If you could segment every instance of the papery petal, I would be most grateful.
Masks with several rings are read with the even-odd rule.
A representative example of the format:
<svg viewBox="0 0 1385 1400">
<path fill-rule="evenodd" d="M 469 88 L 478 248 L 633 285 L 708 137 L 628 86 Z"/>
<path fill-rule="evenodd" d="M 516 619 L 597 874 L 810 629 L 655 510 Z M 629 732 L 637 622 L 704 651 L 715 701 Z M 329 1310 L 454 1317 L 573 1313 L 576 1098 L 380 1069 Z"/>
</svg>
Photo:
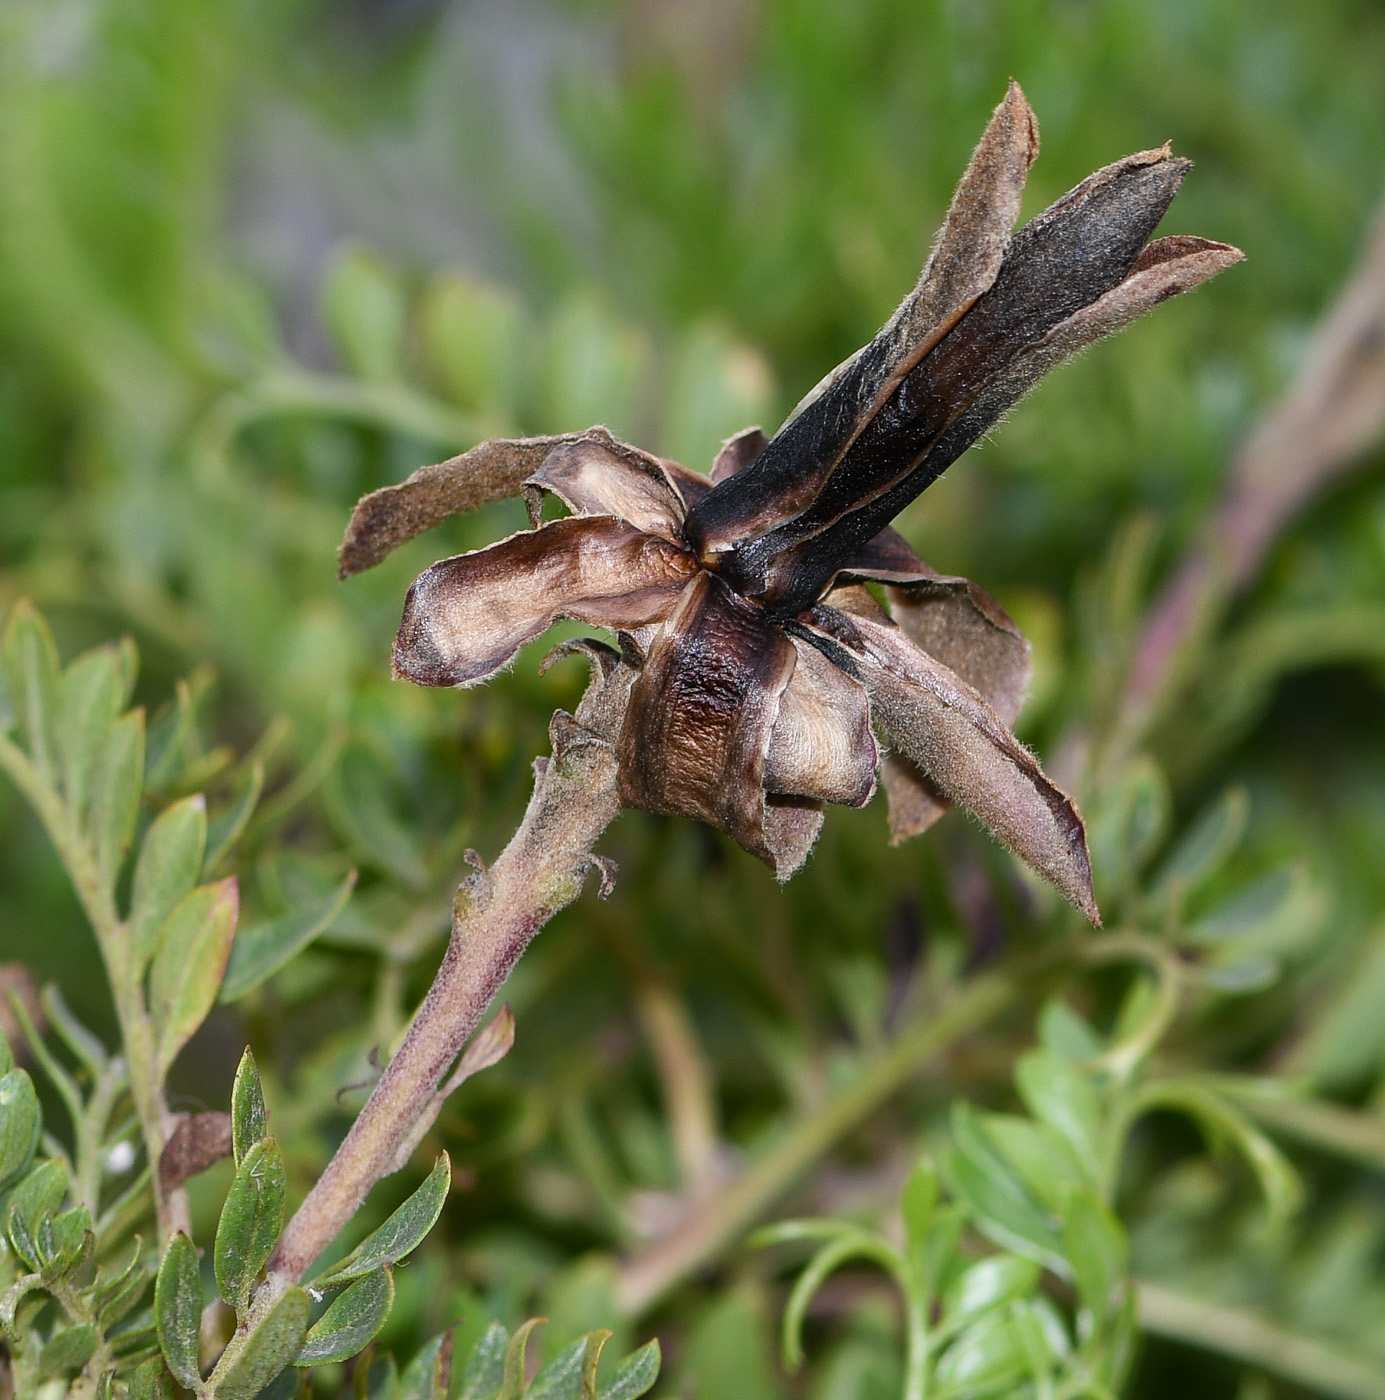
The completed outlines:
<svg viewBox="0 0 1385 1400">
<path fill-rule="evenodd" d="M 642 531 L 680 542 L 686 502 L 671 480 L 667 462 L 616 439 L 604 428 L 596 428 L 554 448 L 523 484 L 527 492 L 548 491 L 559 497 L 576 515 L 610 515 Z M 538 511 L 531 506 L 531 517 Z"/>
<path fill-rule="evenodd" d="M 766 620 L 761 610 L 735 595 L 711 575 L 702 572 L 688 586 L 648 652 L 644 669 L 633 687 L 624 727 L 617 745 L 621 802 L 626 806 L 704 820 L 727 831 L 748 850 L 771 863 L 783 880 L 806 858 L 805 831 L 814 821 L 803 816 L 803 804 L 791 804 L 767 823 L 764 787 L 765 761 L 783 693 L 798 656 L 787 635 Z"/>
<path fill-rule="evenodd" d="M 759 426 L 745 429 L 729 438 L 723 443 L 714 462 L 710 479 L 714 484 L 718 484 L 748 467 L 758 458 L 768 444 L 768 438 Z"/>
<path fill-rule="evenodd" d="M 811 644 L 796 639 L 792 640 L 799 657 L 780 701 L 779 711 L 771 735 L 764 775 L 764 788 L 773 793 L 790 794 L 852 806 L 863 806 L 874 793 L 878 752 L 871 729 L 869 701 L 863 686 L 832 664 Z"/>
<path fill-rule="evenodd" d="M 854 440 L 906 376 L 996 278 L 1018 212 L 1027 172 L 1038 152 L 1037 123 L 1019 87 L 1013 82 L 991 119 L 959 185 L 933 253 L 916 286 L 872 342 L 835 369 L 806 397 L 733 490 L 717 491 L 691 514 L 688 531 L 689 543 L 705 559 L 745 538 L 766 532 L 804 509 L 816 496 Z"/>
<path fill-rule="evenodd" d="M 339 577 L 344 578 L 378 564 L 395 548 L 446 519 L 490 502 L 519 494 L 526 479 L 555 448 L 587 439 L 587 433 L 519 439 L 492 439 L 439 464 L 422 467 L 404 481 L 369 493 L 357 503 L 338 553 Z"/>
<path fill-rule="evenodd" d="M 485 549 L 439 561 L 423 573 L 410 588 L 394 650 L 394 674 L 423 685 L 467 686 L 488 678 L 510 662 L 519 648 L 563 616 L 611 629 L 634 628 L 667 617 L 697 566 L 686 550 L 607 516 L 570 517 L 512 536 Z"/>
<path fill-rule="evenodd" d="M 873 718 L 888 743 L 925 773 L 946 797 L 970 809 L 993 833 L 1072 901 L 1094 923 L 1099 923 L 1082 820 L 1071 800 L 1045 776 L 1036 759 L 1024 748 L 981 696 L 948 668 L 911 643 L 900 628 L 820 606 L 806 616 L 805 636 L 816 639 L 830 659 L 861 681 L 870 697 Z"/>
</svg>

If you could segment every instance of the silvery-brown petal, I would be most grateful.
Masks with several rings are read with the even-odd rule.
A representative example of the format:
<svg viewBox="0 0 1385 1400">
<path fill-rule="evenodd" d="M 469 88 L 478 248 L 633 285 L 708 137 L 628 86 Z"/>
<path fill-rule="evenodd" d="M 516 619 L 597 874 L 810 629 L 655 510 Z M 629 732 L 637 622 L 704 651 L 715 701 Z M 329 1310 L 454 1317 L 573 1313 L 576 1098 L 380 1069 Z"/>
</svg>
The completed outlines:
<svg viewBox="0 0 1385 1400">
<path fill-rule="evenodd" d="M 712 483 L 718 484 L 752 464 L 768 445 L 768 439 L 760 427 L 755 426 L 743 430 L 729 438 L 723 443 L 714 461 L 711 476 Z"/>
<path fill-rule="evenodd" d="M 1075 904 L 1094 923 L 1099 923 L 1082 820 L 1071 800 L 1045 776 L 1035 758 L 1017 740 L 984 699 L 951 670 L 916 647 L 899 628 L 821 606 L 806 616 L 809 635 L 821 641 L 830 658 L 862 682 L 870 696 L 873 718 L 889 745 L 920 768 L 946 797 L 968 808 L 999 838 Z"/>
<path fill-rule="evenodd" d="M 806 858 L 805 828 L 816 824 L 801 815 L 801 803 L 767 823 L 764 787 L 765 761 L 781 698 L 796 663 L 796 650 L 785 634 L 766 620 L 762 612 L 703 571 L 688 586 L 651 647 L 632 694 L 617 752 L 621 802 L 626 806 L 704 820 L 727 831 L 748 850 L 769 862 L 783 880 Z"/>
<path fill-rule="evenodd" d="M 880 763 L 879 778 L 887 798 L 890 839 L 892 845 L 897 845 L 926 831 L 953 808 L 953 803 L 917 766 L 897 753 L 887 753 Z"/>
<path fill-rule="evenodd" d="M 634 628 L 667 617 L 696 566 L 687 551 L 608 516 L 569 517 L 513 536 L 487 548 L 441 561 L 424 572 L 410 588 L 394 650 L 394 674 L 427 686 L 467 686 L 486 679 L 507 665 L 521 647 L 563 616 L 610 629 Z"/>
<path fill-rule="evenodd" d="M 576 515 L 610 515 L 640 530 L 679 542 L 687 504 L 670 480 L 665 463 L 650 454 L 618 441 L 603 428 L 595 428 L 576 440 L 559 444 L 523 484 L 527 492 L 548 491 L 559 497 Z"/>
<path fill-rule="evenodd" d="M 338 554 L 339 577 L 344 578 L 377 565 L 395 548 L 446 519 L 492 501 L 519 494 L 524 482 L 556 447 L 588 439 L 587 432 L 525 439 L 492 439 L 440 464 L 425 466 L 400 483 L 371 492 L 357 503 Z"/>
<path fill-rule="evenodd" d="M 771 735 L 764 776 L 764 787 L 771 793 L 789 794 L 854 806 L 864 805 L 874 793 L 878 753 L 871 729 L 869 700 L 862 686 L 831 663 L 812 644 L 794 639 L 798 659 L 783 695 Z"/>
<path fill-rule="evenodd" d="M 990 121 L 959 184 L 935 248 L 917 284 L 877 336 L 826 377 L 793 412 L 735 493 L 716 493 L 693 514 L 689 540 L 704 559 L 742 538 L 767 531 L 809 505 L 856 437 L 913 368 L 995 281 L 1018 213 L 1027 173 L 1038 153 L 1037 123 L 1020 89 L 1013 81 Z"/>
</svg>

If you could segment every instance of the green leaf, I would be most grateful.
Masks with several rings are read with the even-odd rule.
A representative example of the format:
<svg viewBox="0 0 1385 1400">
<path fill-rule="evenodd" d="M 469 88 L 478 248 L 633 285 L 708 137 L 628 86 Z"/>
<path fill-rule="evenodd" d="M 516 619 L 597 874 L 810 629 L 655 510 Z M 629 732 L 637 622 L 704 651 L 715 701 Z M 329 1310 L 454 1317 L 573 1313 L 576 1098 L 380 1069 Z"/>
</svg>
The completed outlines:
<svg viewBox="0 0 1385 1400">
<path fill-rule="evenodd" d="M 405 1370 L 399 1380 L 394 1400 L 447 1400 L 449 1387 L 451 1351 L 449 1333 L 445 1333 L 434 1338 L 424 1345 Z"/>
<path fill-rule="evenodd" d="M 979 1114 L 967 1104 L 955 1104 L 952 1116 L 953 1149 L 946 1159 L 954 1194 L 965 1204 L 977 1228 L 1003 1247 L 1038 1259 L 1042 1264 L 1066 1274 L 1067 1265 L 1061 1250 L 1061 1237 L 1056 1219 L 1042 1208 L 991 1142 Z"/>
<path fill-rule="evenodd" d="M 584 1336 L 565 1349 L 552 1361 L 541 1369 L 524 1393 L 524 1400 L 579 1400 L 584 1362 L 589 1346 L 589 1337 Z"/>
<path fill-rule="evenodd" d="M 231 1003 L 262 983 L 329 927 L 346 906 L 356 882 L 356 873 L 353 869 L 334 891 L 323 899 L 276 919 L 241 929 L 233 943 L 219 997 L 221 1004 Z"/>
<path fill-rule="evenodd" d="M 206 838 L 206 851 L 202 873 L 211 875 L 242 835 L 262 794 L 264 781 L 264 764 L 257 758 L 247 767 L 236 792 L 226 807 L 209 819 Z"/>
<path fill-rule="evenodd" d="M 126 699 L 124 667 L 120 647 L 106 646 L 87 652 L 68 666 L 59 683 L 57 735 L 64 794 L 70 814 L 80 824 L 84 821 L 97 755 L 101 752 L 102 743 L 123 710 Z"/>
<path fill-rule="evenodd" d="M 138 976 L 142 974 L 154 954 L 162 928 L 176 907 L 195 889 L 202 867 L 206 835 L 205 798 L 199 793 L 172 804 L 154 821 L 142 842 L 133 880 L 130 918 L 132 953 Z"/>
<path fill-rule="evenodd" d="M 57 1215 L 41 1218 L 36 1233 L 43 1262 L 43 1274 L 46 1282 L 57 1280 L 72 1272 L 89 1260 L 94 1252 L 95 1240 L 90 1213 L 83 1207 L 79 1206 Z"/>
<path fill-rule="evenodd" d="M 196 1389 L 199 1383 L 198 1348 L 202 1295 L 197 1251 L 188 1236 L 180 1232 L 173 1236 L 165 1250 L 156 1279 L 154 1313 L 161 1351 L 172 1375 L 185 1388 Z"/>
<path fill-rule="evenodd" d="M 1151 893 L 1157 898 L 1165 898 L 1176 889 L 1182 893 L 1195 891 L 1221 868 L 1227 858 L 1236 848 L 1244 833 L 1249 813 L 1249 800 L 1245 788 L 1234 784 L 1204 810 L 1163 861 L 1151 884 Z"/>
<path fill-rule="evenodd" d="M 939 1359 L 935 1372 L 936 1393 L 941 1397 L 988 1395 L 1002 1390 L 1018 1381 L 1027 1369 L 1027 1357 L 1022 1338 L 1007 1315 L 991 1313 L 963 1332 Z"/>
<path fill-rule="evenodd" d="M 431 371 L 449 395 L 464 406 L 505 422 L 514 418 L 526 384 L 525 366 L 530 335 L 521 301 L 511 291 L 451 274 L 438 278 L 426 293 L 420 309 L 420 327 L 423 349 Z"/>
<path fill-rule="evenodd" d="M 1059 1214 L 1072 1188 L 1089 1183 L 1089 1171 L 1080 1166 L 1067 1142 L 1049 1125 L 1015 1115 L 987 1114 L 984 1118 L 985 1133 L 991 1144 L 1037 1200 L 1055 1215 Z"/>
<path fill-rule="evenodd" d="M 267 1111 L 257 1067 L 253 1054 L 248 1047 L 243 1054 L 234 1079 L 231 1097 L 231 1110 L 234 1158 L 238 1165 L 253 1145 L 265 1137 L 267 1130 Z"/>
<path fill-rule="evenodd" d="M 521 1400 L 525 1386 L 527 1351 L 529 1340 L 534 1330 L 547 1319 L 536 1317 L 523 1322 L 511 1337 L 506 1349 L 503 1366 L 503 1381 L 495 1400 Z"/>
<path fill-rule="evenodd" d="M 906 1182 L 901 1195 L 901 1209 L 911 1256 L 922 1248 L 939 1202 L 939 1183 L 936 1171 L 929 1162 L 921 1161 L 916 1165 Z"/>
<path fill-rule="evenodd" d="M 599 1400 L 637 1400 L 652 1388 L 658 1377 L 661 1364 L 661 1353 L 658 1339 L 653 1339 L 622 1360 L 610 1382 L 599 1391 Z"/>
<path fill-rule="evenodd" d="M 0 1191 L 17 1180 L 27 1168 L 37 1147 L 42 1127 L 42 1117 L 34 1085 L 25 1071 L 13 1070 L 0 1076 Z"/>
<path fill-rule="evenodd" d="M 147 1359 L 126 1377 L 129 1400 L 173 1400 L 173 1381 L 161 1357 L 156 1356 Z"/>
<path fill-rule="evenodd" d="M 135 710 L 126 714 L 111 727 L 104 738 L 94 769 L 88 828 L 99 874 L 104 887 L 113 888 L 133 838 L 142 786 L 144 731 L 143 710 Z"/>
<path fill-rule="evenodd" d="M 1034 1117 L 1050 1126 L 1071 1148 L 1076 1162 L 1094 1182 L 1101 1155 L 1101 1099 L 1091 1079 L 1069 1061 L 1049 1050 L 1037 1050 L 1022 1056 L 1016 1068 L 1016 1083 L 1022 1098 Z"/>
<path fill-rule="evenodd" d="M 252 1312 L 248 1333 L 242 1338 L 238 1335 L 227 1348 L 209 1381 L 209 1388 L 218 1400 L 252 1400 L 293 1361 L 303 1343 L 311 1310 L 311 1300 L 306 1290 L 291 1284 L 257 1316 Z"/>
<path fill-rule="evenodd" d="M 46 1377 L 54 1377 L 82 1370 L 95 1352 L 100 1338 L 95 1327 L 89 1324 L 82 1324 L 58 1332 L 43 1346 L 39 1360 L 39 1372 Z"/>
<path fill-rule="evenodd" d="M 1071 1264 L 1073 1278 L 1081 1304 L 1098 1323 L 1123 1306 L 1129 1265 L 1126 1239 L 1120 1223 L 1093 1191 L 1076 1191 L 1065 1212 L 1063 1239 L 1065 1252 Z"/>
<path fill-rule="evenodd" d="M 384 1265 L 393 1264 L 407 1255 L 422 1241 L 438 1218 L 445 1202 L 450 1182 L 450 1159 L 444 1151 L 424 1182 L 388 1219 L 345 1258 L 315 1281 L 315 1287 L 326 1288 L 360 1277 Z"/>
<path fill-rule="evenodd" d="M 50 1159 L 36 1166 L 10 1190 L 8 1200 L 8 1226 L 12 1232 L 14 1223 L 17 1219 L 28 1234 L 32 1234 L 43 1217 L 57 1212 L 68 1189 L 68 1170 L 60 1159 Z"/>
<path fill-rule="evenodd" d="M 457 1400 L 486 1400 L 500 1387 L 504 1377 L 504 1360 L 508 1344 L 508 1332 L 501 1322 L 494 1320 L 481 1336 L 467 1360 L 460 1379 Z"/>
<path fill-rule="evenodd" d="M 246 1151 L 227 1195 L 218 1224 L 214 1248 L 214 1271 L 221 1297 L 241 1315 L 247 1305 L 255 1279 L 267 1261 L 282 1227 L 285 1203 L 285 1173 L 281 1151 L 273 1138 L 261 1138 Z"/>
<path fill-rule="evenodd" d="M 8 1040 L 2 1030 L 0 1030 L 0 1075 L 9 1074 L 14 1067 L 14 1061 Z"/>
<path fill-rule="evenodd" d="M 130 1261 L 124 1269 L 102 1283 L 92 1300 L 95 1318 L 103 1330 L 109 1329 L 126 1317 L 142 1298 L 151 1279 L 151 1272 L 141 1260 L 142 1246 L 137 1236 Z"/>
<path fill-rule="evenodd" d="M 348 367 L 363 378 L 380 382 L 398 377 L 401 370 L 406 313 L 405 299 L 396 277 L 378 256 L 366 249 L 354 248 L 343 253 L 329 271 L 322 292 L 324 318 L 335 345 Z"/>
<path fill-rule="evenodd" d="M 982 1259 L 966 1268 L 948 1291 L 943 1310 L 942 1325 L 949 1333 L 969 1325 L 982 1315 L 1030 1293 L 1037 1287 L 1040 1271 L 1035 1261 L 1015 1255 L 1001 1254 Z"/>
<path fill-rule="evenodd" d="M 586 1344 L 579 1380 L 579 1400 L 598 1400 L 596 1386 L 597 1376 L 600 1360 L 605 1347 L 613 1334 L 609 1329 L 601 1328 L 589 1332 L 585 1338 Z"/>
<path fill-rule="evenodd" d="M 1091 1025 L 1061 1000 L 1053 999 L 1045 1004 L 1038 1021 L 1038 1032 L 1041 1044 L 1047 1049 L 1067 1060 L 1079 1062 L 1093 1059 L 1102 1054 L 1106 1047 L 1102 1039 Z"/>
<path fill-rule="evenodd" d="M 10 697 L 20 729 L 24 736 L 35 768 L 41 780 L 51 786 L 55 778 L 56 751 L 52 729 L 56 717 L 59 682 L 59 664 L 56 646 L 46 622 L 27 599 L 21 599 L 12 610 L 0 644 Z"/>
<path fill-rule="evenodd" d="M 386 1266 L 357 1279 L 341 1293 L 308 1332 L 294 1362 L 299 1367 L 347 1360 L 361 1351 L 376 1335 L 387 1319 L 395 1296 L 391 1270 Z"/>
<path fill-rule="evenodd" d="M 228 958 L 238 910 L 238 891 L 234 876 L 216 883 L 198 887 L 178 904 L 162 927 L 150 971 L 150 1009 L 156 1032 L 159 1068 L 165 1072 L 179 1051 L 203 1021 L 214 1002 Z"/>
<path fill-rule="evenodd" d="M 638 401 L 649 365 L 651 349 L 645 337 L 613 316 L 598 299 L 580 292 L 567 300 L 559 309 L 550 328 L 546 382 L 547 415 L 556 423 L 574 422 L 605 423 L 619 436 L 635 431 Z"/>
</svg>

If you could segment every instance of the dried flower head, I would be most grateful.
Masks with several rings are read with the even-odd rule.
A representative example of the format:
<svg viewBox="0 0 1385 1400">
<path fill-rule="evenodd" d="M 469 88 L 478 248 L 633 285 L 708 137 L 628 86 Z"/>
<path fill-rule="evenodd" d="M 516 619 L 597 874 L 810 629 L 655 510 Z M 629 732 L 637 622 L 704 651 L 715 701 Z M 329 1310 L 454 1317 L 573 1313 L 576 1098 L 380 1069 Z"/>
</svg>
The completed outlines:
<svg viewBox="0 0 1385 1400">
<path fill-rule="evenodd" d="M 489 442 L 360 501 L 339 555 L 343 577 L 376 563 L 393 547 L 450 515 L 506 495 L 524 493 L 535 527 L 489 547 L 435 563 L 411 587 L 394 650 L 395 674 L 425 685 L 469 686 L 489 678 L 560 617 L 614 630 L 637 673 L 615 744 L 623 805 L 699 818 L 722 828 L 786 879 L 803 863 L 819 831 L 824 802 L 864 805 L 882 775 L 896 841 L 924 830 L 953 803 L 961 804 L 1096 922 L 1084 828 L 1076 808 L 1011 733 L 1031 675 L 1028 643 L 997 603 L 974 583 L 934 573 L 888 523 L 1056 363 L 1241 258 L 1236 248 L 1184 235 L 1148 242 L 1189 167 L 1165 148 L 1135 154 L 1093 174 L 1012 236 L 1026 176 L 1039 146 L 1033 113 L 1013 83 L 978 144 L 921 279 L 879 335 L 824 379 L 771 440 L 753 428 L 726 442 L 708 477 L 615 440 L 603 427 L 565 436 Z M 572 515 L 539 525 L 541 494 L 556 494 Z M 888 614 L 862 584 L 884 584 Z"/>
</svg>

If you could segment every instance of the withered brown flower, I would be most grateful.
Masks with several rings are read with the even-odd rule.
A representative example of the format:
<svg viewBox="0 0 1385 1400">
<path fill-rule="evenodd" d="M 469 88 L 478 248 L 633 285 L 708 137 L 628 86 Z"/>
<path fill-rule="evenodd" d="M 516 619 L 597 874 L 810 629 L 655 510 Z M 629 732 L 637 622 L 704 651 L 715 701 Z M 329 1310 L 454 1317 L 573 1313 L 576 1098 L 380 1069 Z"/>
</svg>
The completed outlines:
<svg viewBox="0 0 1385 1400">
<path fill-rule="evenodd" d="M 534 527 L 487 548 L 437 562 L 411 586 L 394 650 L 395 674 L 425 685 L 469 686 L 489 678 L 560 617 L 614 630 L 637 673 L 615 747 L 623 805 L 707 820 L 788 877 L 804 862 L 820 828 L 824 802 L 864 805 L 882 775 L 894 840 L 922 832 L 953 803 L 961 804 L 1096 922 L 1084 828 L 1076 808 L 1011 733 L 1031 675 L 1028 643 L 997 603 L 975 584 L 930 570 L 888 523 L 1056 363 L 1241 258 L 1236 248 L 1187 236 L 1148 241 L 1189 167 L 1165 148 L 1138 153 L 1096 172 L 1011 236 L 1027 173 L 1039 149 L 1035 119 L 1013 83 L 977 146 L 921 279 L 879 335 L 824 379 L 771 440 L 753 428 L 726 442 L 708 477 L 618 441 L 603 428 L 557 437 L 491 441 L 360 501 L 340 553 L 343 577 L 376 563 L 393 547 L 450 515 L 509 494 L 525 494 Z M 541 494 L 557 495 L 571 515 L 540 525 Z M 863 584 L 884 585 L 888 614 Z"/>
</svg>

